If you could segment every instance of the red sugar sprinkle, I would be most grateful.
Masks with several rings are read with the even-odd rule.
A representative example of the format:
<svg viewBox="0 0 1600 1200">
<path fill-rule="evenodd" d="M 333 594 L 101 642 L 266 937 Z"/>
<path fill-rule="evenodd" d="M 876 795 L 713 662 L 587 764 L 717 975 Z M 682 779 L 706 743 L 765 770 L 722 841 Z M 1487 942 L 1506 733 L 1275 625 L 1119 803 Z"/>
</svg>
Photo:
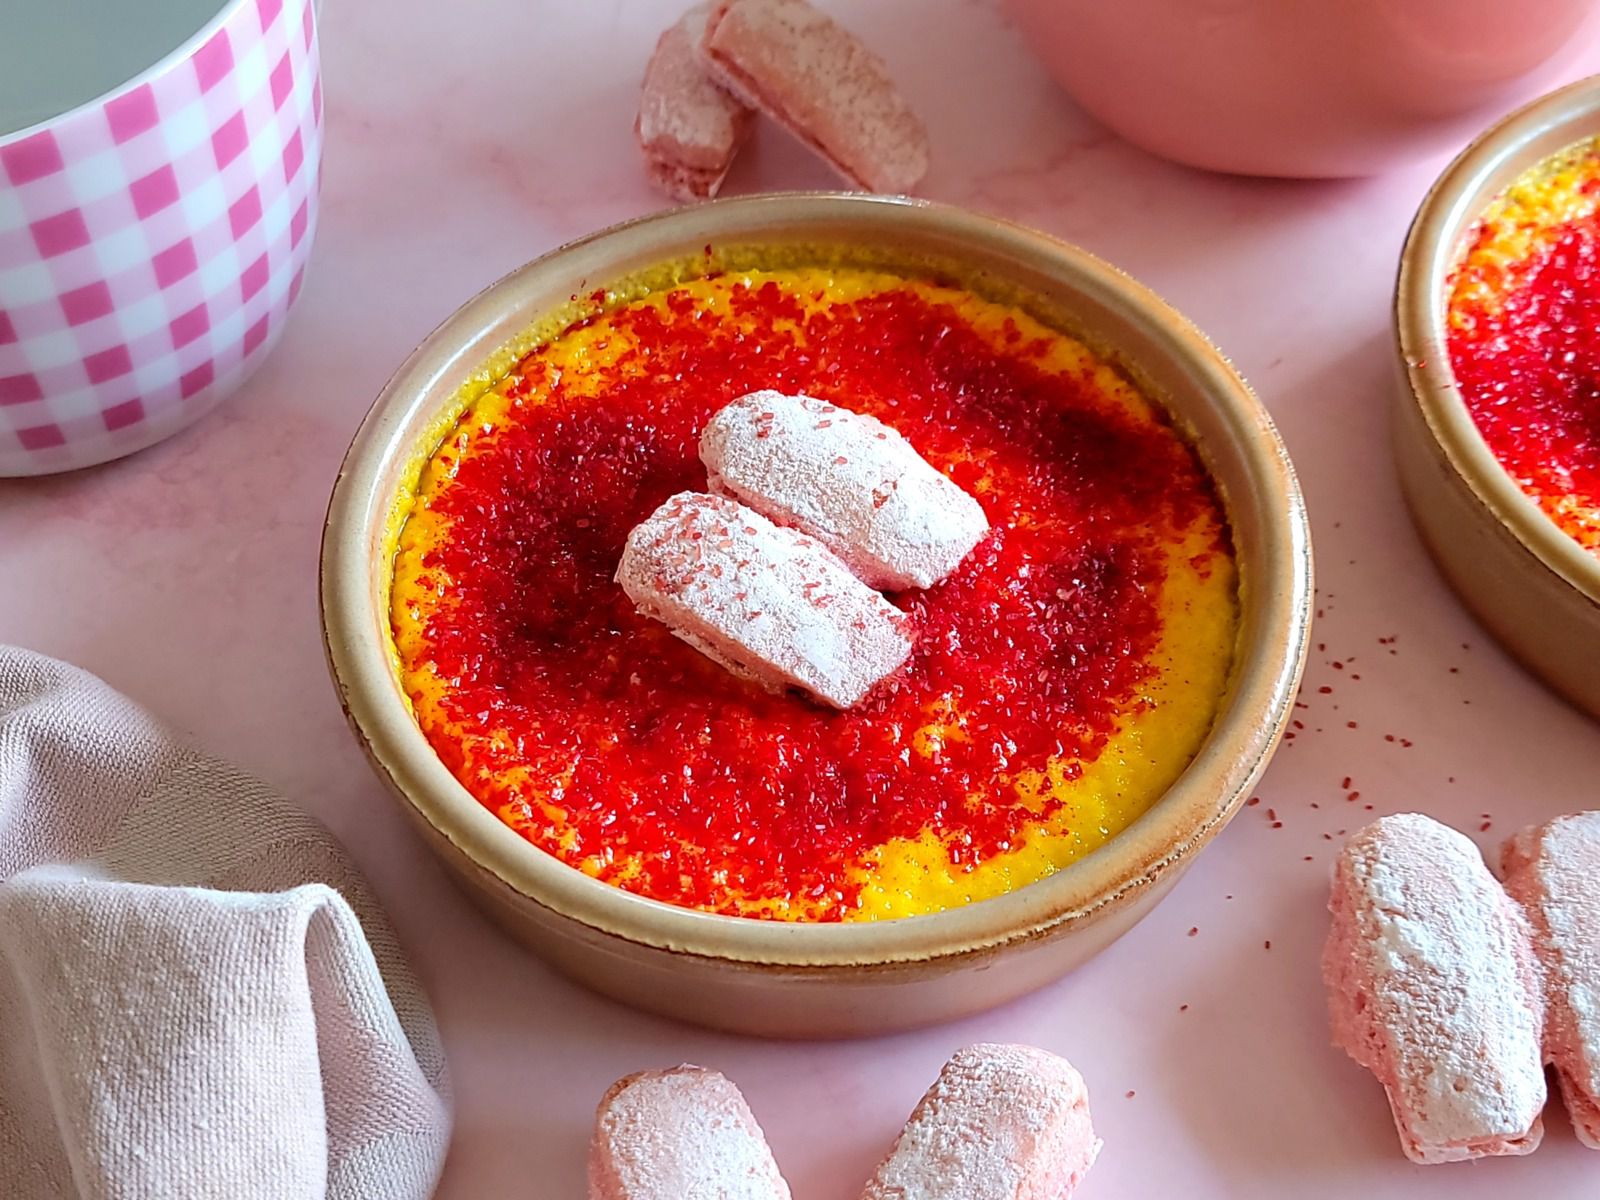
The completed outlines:
<svg viewBox="0 0 1600 1200">
<path fill-rule="evenodd" d="M 1134 1098 L 1136 1096 L 1136 1092 L 1131 1089 L 1126 1091 L 1125 1098 L 1130 1099 Z"/>
<path fill-rule="evenodd" d="M 1187 936 L 1191 938 L 1197 936 L 1198 932 L 1198 927 L 1191 927 L 1188 932 Z"/>
<path fill-rule="evenodd" d="M 1343 789 L 1348 789 L 1351 785 L 1352 781 L 1352 777 L 1346 775 L 1342 780 L 1340 787 Z"/>
<path fill-rule="evenodd" d="M 1190 1006 L 1186 1003 L 1179 1006 L 1179 1012 L 1187 1012 Z"/>
<path fill-rule="evenodd" d="M 423 565 L 450 574 L 460 602 L 426 628 L 426 654 L 442 677 L 461 680 L 442 702 L 448 716 L 467 728 L 505 728 L 505 748 L 474 748 L 474 762 L 446 730 L 432 736 L 441 758 L 528 839 L 571 863 L 616 851 L 614 883 L 668 902 L 724 910 L 735 901 L 817 896 L 842 916 L 861 901 L 849 871 L 868 847 L 931 830 L 950 839 L 952 858 L 977 862 L 1010 843 L 1033 814 L 1006 801 L 1009 780 L 1056 757 L 1094 762 L 1120 718 L 1153 676 L 1167 533 L 1218 507 L 1210 482 L 1193 451 L 1161 424 L 1131 421 L 1080 376 L 1046 373 L 1024 351 L 996 350 L 953 309 L 903 289 L 807 312 L 796 297 L 773 284 L 734 290 L 727 312 L 669 296 L 662 307 L 623 307 L 605 318 L 628 338 L 630 356 L 599 395 L 577 395 L 534 351 L 505 385 L 510 397 L 538 397 L 537 419 L 509 422 L 481 438 L 433 502 L 452 532 Z M 993 531 L 946 586 L 897 598 L 920 635 L 899 683 L 847 714 L 747 687 L 636 613 L 612 577 L 626 533 L 672 492 L 706 486 L 696 438 L 708 415 L 731 397 L 762 387 L 848 397 L 859 411 L 895 417 L 914 443 L 970 492 L 985 471 L 1004 485 L 984 497 Z M 928 700 L 966 682 L 971 738 L 947 743 L 940 761 L 908 763 L 885 730 L 922 725 Z M 518 783 L 568 772 L 566 829 L 554 832 Z M 682 845 L 703 850 L 703 865 L 685 870 Z M 1045 535 L 1016 519 L 1030 512 Z"/>
<path fill-rule="evenodd" d="M 1318 692 L 1321 694 L 1330 694 L 1334 691 L 1332 687 L 1327 685 L 1323 685 L 1318 688 Z"/>
<path fill-rule="evenodd" d="M 1270 828 L 1274 829 L 1278 829 L 1283 827 L 1283 821 L 1275 821 L 1271 824 Z"/>
<path fill-rule="evenodd" d="M 1264 941 L 1264 949 L 1270 951 L 1272 946 L 1271 940 Z"/>
<path fill-rule="evenodd" d="M 1277 820 L 1277 815 L 1274 809 L 1269 807 L 1266 813 L 1266 816 L 1269 821 L 1273 821 Z"/>
<path fill-rule="evenodd" d="M 1486 832 L 1490 830 L 1492 822 L 1485 820 L 1480 826 L 1480 832 Z"/>
<path fill-rule="evenodd" d="M 1260 796 L 1252 796 L 1246 801 L 1246 806 L 1257 806 L 1260 802 Z"/>
</svg>

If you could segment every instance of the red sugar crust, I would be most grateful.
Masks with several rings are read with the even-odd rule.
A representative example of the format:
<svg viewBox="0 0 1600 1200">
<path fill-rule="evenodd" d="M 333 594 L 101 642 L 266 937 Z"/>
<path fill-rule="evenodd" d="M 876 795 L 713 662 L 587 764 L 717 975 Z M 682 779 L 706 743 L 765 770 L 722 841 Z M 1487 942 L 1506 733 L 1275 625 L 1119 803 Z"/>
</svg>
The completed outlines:
<svg viewBox="0 0 1600 1200">
<path fill-rule="evenodd" d="M 1554 1066 L 1562 1095 L 1581 1143 L 1600 1150 L 1600 811 L 1565 816 L 1518 834 L 1506 843 L 1501 855 L 1507 890 L 1524 906 L 1532 924 L 1535 950 L 1542 966 L 1547 1008 L 1544 1032 L 1544 1059 Z"/>
<path fill-rule="evenodd" d="M 1546 1096 L 1539 1042 L 1543 1006 L 1528 921 L 1493 877 L 1470 839 L 1421 814 L 1399 814 L 1381 819 L 1354 835 L 1339 857 L 1330 904 L 1333 920 L 1323 959 L 1334 1041 L 1385 1086 L 1406 1157 L 1418 1163 L 1442 1163 L 1495 1155 L 1522 1155 L 1535 1150 L 1543 1135 L 1541 1112 Z"/>
<path fill-rule="evenodd" d="M 875 418 L 809 397 L 766 390 L 747 394 L 724 407 L 707 423 L 700 440 L 700 455 L 707 468 L 710 489 L 741 501 L 782 525 L 797 528 L 827 545 L 868 586 L 886 590 L 928 588 L 955 570 L 988 531 L 988 522 L 979 503 L 924 460 L 897 431 Z"/>
<path fill-rule="evenodd" d="M 711 6 L 704 3 L 693 8 L 661 35 L 645 73 L 635 131 L 652 180 L 666 193 L 684 202 L 715 196 L 737 152 L 750 133 L 755 113 L 708 77 L 698 53 Z"/>
<path fill-rule="evenodd" d="M 724 0 L 712 9 L 702 47 L 702 57 L 719 83 L 801 139 L 853 184 L 875 192 L 909 193 L 927 173 L 929 153 L 926 130 L 892 80 L 883 61 L 853 35 L 804 0 Z"/>
<path fill-rule="evenodd" d="M 862 1193 L 861 1200 L 1067 1200 L 1093 1164 L 1102 1144 L 1094 1132 L 1083 1078 L 1066 1060 L 1040 1049 L 1020 1045 L 978 1044 L 956 1052 L 918 1105 L 892 1149 Z"/>
<path fill-rule="evenodd" d="M 906 615 L 850 574 L 846 566 L 816 540 L 774 523 L 727 497 L 684 492 L 671 497 L 628 535 L 616 580 L 642 613 L 666 624 L 675 635 L 714 660 L 772 690 L 795 686 L 838 708 L 849 709 L 906 661 L 913 643 Z"/>
<path fill-rule="evenodd" d="M 588 1165 L 588 1200 L 790 1200 L 790 1190 L 779 1171 L 763 1133 L 738 1088 L 720 1073 L 687 1064 L 668 1070 L 645 1072 L 625 1077 L 612 1086 L 598 1106 Z"/>
</svg>

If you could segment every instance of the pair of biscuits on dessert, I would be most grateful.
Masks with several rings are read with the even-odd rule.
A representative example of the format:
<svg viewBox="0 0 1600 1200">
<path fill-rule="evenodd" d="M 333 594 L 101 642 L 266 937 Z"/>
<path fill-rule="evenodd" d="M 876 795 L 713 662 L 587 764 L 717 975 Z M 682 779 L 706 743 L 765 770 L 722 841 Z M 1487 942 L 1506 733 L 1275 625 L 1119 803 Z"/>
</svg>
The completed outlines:
<svg viewBox="0 0 1600 1200">
<path fill-rule="evenodd" d="M 1038 1048 L 982 1043 L 957 1052 L 922 1099 L 894 1145 L 861 1193 L 861 1200 L 1066 1200 L 1093 1164 L 1101 1145 L 1094 1132 L 1083 1079 L 1066 1060 Z M 790 1193 L 757 1122 L 736 1085 L 717 1072 L 688 1065 L 630 1076 L 614 1085 L 599 1105 L 589 1163 L 589 1200 L 790 1200 Z"/>
<path fill-rule="evenodd" d="M 849 709 L 905 662 L 914 644 L 907 617 L 876 589 L 928 588 L 955 569 L 989 529 L 981 506 L 920 456 L 899 433 L 876 419 L 813 398 L 759 390 L 719 409 L 703 430 L 699 446 L 711 493 L 679 492 L 629 533 L 616 578 L 642 614 L 664 622 L 676 636 L 733 672 L 774 690 L 793 686 L 836 708 Z"/>
<path fill-rule="evenodd" d="M 1600 1149 L 1600 811 L 1563 817 L 1513 836 L 1502 849 L 1503 885 L 1491 874 L 1474 844 L 1463 835 L 1419 813 L 1385 817 L 1352 837 L 1339 858 L 1330 905 L 1334 920 L 1323 961 L 1335 1042 L 1379 1079 L 1387 1092 L 1405 1154 L 1419 1164 L 1531 1153 L 1542 1141 L 1546 1062 L 1553 1066 L 1580 1142 Z"/>
<path fill-rule="evenodd" d="M 661 35 L 644 77 L 635 131 L 653 181 L 671 196 L 686 201 L 714 196 L 754 125 L 757 112 L 765 114 L 811 148 L 852 184 L 876 192 L 909 192 L 921 179 L 929 165 L 926 131 L 893 82 L 882 60 L 851 34 L 805 0 L 713 0 L 690 9 L 680 21 Z"/>
</svg>

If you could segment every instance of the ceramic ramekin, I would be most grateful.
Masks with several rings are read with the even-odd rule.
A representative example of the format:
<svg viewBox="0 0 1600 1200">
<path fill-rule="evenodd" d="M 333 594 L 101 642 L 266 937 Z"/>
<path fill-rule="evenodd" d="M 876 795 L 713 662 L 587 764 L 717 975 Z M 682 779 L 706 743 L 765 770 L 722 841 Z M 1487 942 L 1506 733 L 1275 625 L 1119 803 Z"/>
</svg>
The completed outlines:
<svg viewBox="0 0 1600 1200">
<path fill-rule="evenodd" d="M 336 686 L 360 742 L 434 849 L 487 912 L 557 967 L 595 989 L 644 1008 L 731 1030 L 778 1036 L 840 1036 L 914 1026 L 977 1011 L 1038 987 L 1100 951 L 1147 913 L 1242 803 L 1276 747 L 1298 685 L 1308 637 L 1311 570 L 1308 524 L 1292 467 L 1266 413 L 1226 359 L 1187 321 L 1131 278 L 1076 248 L 1008 224 L 948 207 L 859 195 L 775 195 L 707 204 L 642 219 L 570 244 L 511 274 L 459 310 L 415 351 L 382 392 L 355 438 L 332 495 L 323 547 L 321 592 L 327 649 Z M 388 620 L 390 529 L 403 476 L 461 385 L 522 330 L 574 297 L 665 260 L 688 258 L 706 245 L 857 244 L 956 262 L 973 276 L 1032 291 L 1131 368 L 1195 439 L 1230 509 L 1242 580 L 1242 634 L 1236 670 L 1215 727 L 1192 764 L 1164 797 L 1109 845 L 1053 876 L 1008 895 L 935 915 L 852 925 L 792 925 L 747 920 L 674 908 L 597 882 L 526 843 L 472 797 L 436 757 L 409 713 L 392 664 Z"/>
<path fill-rule="evenodd" d="M 1447 351 L 1446 330 L 1450 279 L 1476 223 L 1491 201 L 1523 172 L 1559 150 L 1600 133 L 1600 75 L 1559 90 L 1511 114 L 1470 145 L 1443 173 L 1426 197 L 1412 225 L 1401 258 L 1394 304 L 1401 387 L 1395 414 L 1395 450 L 1403 489 L 1415 523 L 1446 577 L 1477 617 L 1517 658 L 1580 707 L 1600 716 L 1600 562 L 1550 520 L 1506 473 L 1478 431 L 1456 387 Z"/>
<path fill-rule="evenodd" d="M 1135 145 L 1190 166 L 1251 174 L 1305 177 L 1364 175 L 1446 151 L 1515 102 L 1560 81 L 1587 33 L 1600 21 L 1594 0 L 1338 0 L 1334 4 L 1266 0 L 1006 0 L 1034 50 L 1060 84 L 1089 112 Z"/>
</svg>

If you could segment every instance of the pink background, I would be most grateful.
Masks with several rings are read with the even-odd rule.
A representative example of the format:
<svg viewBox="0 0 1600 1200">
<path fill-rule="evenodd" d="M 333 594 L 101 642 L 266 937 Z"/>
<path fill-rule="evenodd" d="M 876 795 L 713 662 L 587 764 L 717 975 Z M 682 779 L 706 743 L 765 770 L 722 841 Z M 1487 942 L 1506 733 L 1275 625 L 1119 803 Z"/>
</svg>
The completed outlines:
<svg viewBox="0 0 1600 1200">
<path fill-rule="evenodd" d="M 579 1197 L 591 1106 L 619 1074 L 687 1059 L 723 1068 L 747 1091 L 801 1200 L 850 1200 L 947 1054 L 969 1040 L 1024 1040 L 1066 1053 L 1088 1078 L 1106 1148 L 1083 1197 L 1184 1197 L 1594 1195 L 1600 1158 L 1580 1148 L 1553 1106 L 1545 1146 L 1533 1158 L 1418 1169 L 1401 1158 L 1379 1088 L 1328 1045 L 1317 968 L 1333 836 L 1378 812 L 1420 808 L 1470 830 L 1488 847 L 1527 821 L 1592 805 L 1600 730 L 1519 671 L 1464 614 L 1428 563 L 1402 511 L 1387 452 L 1392 362 L 1387 309 L 1396 255 L 1409 217 L 1441 161 L 1354 183 L 1279 183 L 1215 177 L 1164 164 L 1109 138 L 1050 85 L 989 2 L 886 0 L 849 7 L 850 23 L 884 52 L 932 128 L 936 163 L 926 193 L 1061 234 L 1126 267 L 1195 318 L 1235 359 L 1275 414 L 1298 464 L 1314 517 L 1322 607 L 1297 738 L 1280 753 L 1260 793 L 1153 915 L 1100 959 L 1032 998 L 957 1025 L 877 1041 L 801 1046 L 720 1037 L 634 1014 L 569 986 L 505 940 L 454 892 L 367 770 L 344 727 L 322 669 L 314 586 L 320 524 L 333 474 L 357 421 L 393 367 L 456 303 L 523 260 L 602 225 L 660 207 L 634 152 L 631 129 L 638 73 L 674 3 L 545 4 L 536 19 L 510 0 L 458 6 L 333 3 L 324 35 L 328 152 L 321 244 L 282 346 L 235 400 L 170 442 L 112 466 L 54 479 L 0 482 L 0 637 L 79 662 L 165 715 L 203 747 L 232 758 L 306 804 L 343 838 L 385 899 L 436 1003 L 458 1090 L 458 1129 L 441 1196 Z M 728 183 L 730 191 L 832 185 L 827 173 L 766 128 Z"/>
</svg>

